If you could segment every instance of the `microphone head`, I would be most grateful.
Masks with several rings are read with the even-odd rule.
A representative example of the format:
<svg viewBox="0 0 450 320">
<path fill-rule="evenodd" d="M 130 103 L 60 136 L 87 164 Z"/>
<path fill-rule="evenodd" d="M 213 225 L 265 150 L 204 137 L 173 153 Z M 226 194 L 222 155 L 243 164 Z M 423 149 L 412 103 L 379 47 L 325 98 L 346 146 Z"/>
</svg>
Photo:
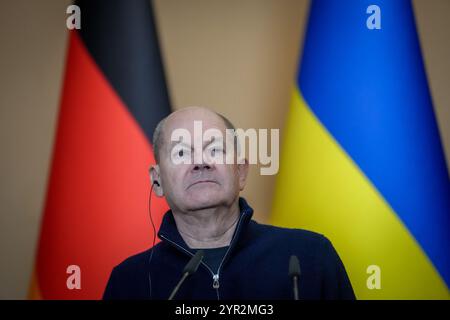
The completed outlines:
<svg viewBox="0 0 450 320">
<path fill-rule="evenodd" d="M 301 273 L 300 264 L 298 259 L 297 256 L 293 255 L 291 255 L 289 263 L 289 276 L 292 277 L 296 276 L 299 277 Z"/>
<path fill-rule="evenodd" d="M 185 267 L 183 271 L 183 274 L 187 273 L 190 275 L 196 272 L 202 260 L 204 255 L 204 251 L 202 250 L 198 250 L 195 254 L 190 260 Z"/>
</svg>

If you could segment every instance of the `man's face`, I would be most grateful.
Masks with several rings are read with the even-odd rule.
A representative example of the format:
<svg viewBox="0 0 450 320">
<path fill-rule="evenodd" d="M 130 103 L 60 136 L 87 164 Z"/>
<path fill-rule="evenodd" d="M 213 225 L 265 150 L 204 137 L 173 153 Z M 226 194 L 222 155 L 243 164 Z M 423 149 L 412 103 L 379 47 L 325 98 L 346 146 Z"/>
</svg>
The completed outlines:
<svg viewBox="0 0 450 320">
<path fill-rule="evenodd" d="M 194 132 L 194 121 L 200 121 L 203 133 L 209 129 L 218 129 L 226 140 L 226 126 L 222 119 L 214 113 L 206 109 L 196 108 L 191 108 L 176 112 L 167 119 L 163 129 L 163 143 L 160 150 L 159 168 L 159 178 L 166 199 L 172 209 L 178 209 L 184 212 L 214 207 L 222 205 L 230 206 L 244 187 L 248 168 L 248 164 L 237 164 L 235 160 L 230 164 L 225 164 L 225 156 L 235 150 L 227 150 L 225 142 L 217 139 L 203 139 L 203 135 Z M 185 129 L 190 133 L 191 141 L 172 141 L 172 133 L 178 129 Z M 176 160 L 189 160 L 190 164 L 182 163 Z M 202 159 L 202 163 L 196 163 L 195 159 Z M 222 157 L 222 164 L 217 160 Z M 235 147 L 229 144 L 229 149 Z"/>
</svg>

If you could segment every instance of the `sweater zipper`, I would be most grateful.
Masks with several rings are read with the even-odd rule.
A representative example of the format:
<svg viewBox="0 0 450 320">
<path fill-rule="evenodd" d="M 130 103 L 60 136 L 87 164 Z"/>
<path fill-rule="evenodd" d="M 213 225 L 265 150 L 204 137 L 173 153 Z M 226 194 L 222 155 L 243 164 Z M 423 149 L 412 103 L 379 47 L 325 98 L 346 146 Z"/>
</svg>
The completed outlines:
<svg viewBox="0 0 450 320">
<path fill-rule="evenodd" d="M 236 230 L 228 248 L 223 258 L 222 259 L 217 271 L 217 275 L 213 275 L 213 287 L 217 289 L 217 293 L 218 293 L 218 289 L 220 285 L 219 280 L 220 271 L 223 263 L 227 256 L 231 247 L 232 242 L 233 244 L 234 238 L 239 231 L 239 227 L 241 223 L 243 217 L 240 218 L 238 224 L 236 227 Z"/>
<path fill-rule="evenodd" d="M 220 272 L 222 265 L 228 254 L 235 236 L 238 233 L 241 222 L 243 217 L 240 218 L 236 230 L 236 231 L 224 256 L 222 259 L 220 264 L 218 268 L 217 274 L 213 274 L 215 273 L 202 261 L 201 263 L 211 274 L 213 278 L 213 287 L 216 291 L 217 295 L 217 300 L 220 300 L 219 290 L 220 284 L 219 280 L 220 276 Z M 172 244 L 188 254 L 188 255 L 193 256 L 193 254 L 184 248 L 173 241 L 169 239 L 162 235 L 159 236 Z"/>
</svg>

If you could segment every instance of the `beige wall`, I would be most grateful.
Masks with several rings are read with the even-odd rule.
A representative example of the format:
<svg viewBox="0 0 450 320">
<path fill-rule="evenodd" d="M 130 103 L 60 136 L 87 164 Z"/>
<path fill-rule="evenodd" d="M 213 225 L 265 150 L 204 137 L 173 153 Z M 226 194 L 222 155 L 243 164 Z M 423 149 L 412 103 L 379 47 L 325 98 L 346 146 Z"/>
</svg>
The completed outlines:
<svg viewBox="0 0 450 320">
<path fill-rule="evenodd" d="M 308 4 L 307 0 L 197 0 L 193 1 L 157 0 L 155 5 L 166 69 L 173 102 L 176 108 L 189 105 L 207 105 L 231 118 L 238 127 L 282 128 L 288 105 L 290 89 L 296 69 Z M 0 91 L 0 145 L 1 149 L 0 188 L 0 298 L 25 298 L 33 261 L 51 154 L 66 48 L 65 9 L 70 1 L 52 0 L 15 0 L 3 5 L 0 14 L 2 25 L 0 29 Z M 437 116 L 448 159 L 450 152 L 450 91 L 448 87 L 450 80 L 450 46 L 447 35 L 450 30 L 447 14 L 450 10 L 450 0 L 416 0 L 415 5 L 419 31 Z M 257 221 L 265 221 L 270 209 L 274 177 L 258 175 L 258 168 L 252 168 L 245 195 L 255 208 Z"/>
</svg>

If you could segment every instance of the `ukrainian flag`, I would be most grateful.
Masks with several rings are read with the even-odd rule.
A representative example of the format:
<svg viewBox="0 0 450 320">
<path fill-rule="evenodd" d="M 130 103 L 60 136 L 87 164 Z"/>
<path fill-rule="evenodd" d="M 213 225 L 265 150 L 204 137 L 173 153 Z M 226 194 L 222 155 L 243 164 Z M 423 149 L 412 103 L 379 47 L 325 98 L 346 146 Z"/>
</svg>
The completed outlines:
<svg viewBox="0 0 450 320">
<path fill-rule="evenodd" d="M 411 2 L 406 0 L 367 1 L 363 0 L 316 0 L 312 2 L 300 69 L 292 95 L 292 100 L 283 138 L 280 169 L 276 184 L 271 222 L 276 225 L 308 229 L 324 234 L 332 241 L 345 265 L 358 299 L 449 299 L 450 269 L 450 182 L 425 74 Z M 373 264 L 379 267 L 380 289 L 373 288 L 368 284 Z"/>
</svg>

